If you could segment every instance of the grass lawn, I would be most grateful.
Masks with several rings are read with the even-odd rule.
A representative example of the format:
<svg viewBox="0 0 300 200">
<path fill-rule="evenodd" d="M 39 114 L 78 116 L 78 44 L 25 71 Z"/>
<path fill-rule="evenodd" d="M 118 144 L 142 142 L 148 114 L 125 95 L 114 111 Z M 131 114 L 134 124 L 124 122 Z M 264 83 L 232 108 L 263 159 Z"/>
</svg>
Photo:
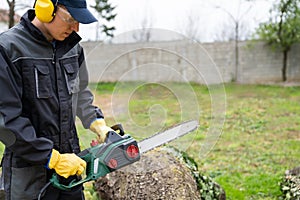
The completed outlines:
<svg viewBox="0 0 300 200">
<path fill-rule="evenodd" d="M 198 116 L 200 125 L 199 130 L 171 144 L 184 150 L 196 161 L 201 172 L 211 177 L 224 188 L 228 199 L 234 200 L 239 199 L 278 199 L 281 193 L 279 183 L 285 171 L 300 165 L 300 87 L 265 86 L 261 85 L 244 85 L 228 84 L 224 85 L 225 97 L 226 109 L 224 115 L 225 121 L 222 127 L 222 132 L 213 148 L 204 156 L 199 154 L 208 134 L 209 130 L 214 124 L 212 113 L 214 98 L 219 95 L 212 96 L 212 93 L 222 93 L 222 90 L 208 88 L 194 83 L 187 86 L 175 83 L 171 85 L 159 84 L 148 84 L 124 83 L 120 85 L 111 83 L 102 83 L 94 87 L 97 102 L 102 108 L 109 124 L 122 123 L 125 129 L 133 136 L 141 139 L 150 135 L 162 127 L 167 127 L 175 123 Z M 177 94 L 182 92 L 184 95 Z"/>
<path fill-rule="evenodd" d="M 90 85 L 95 94 L 96 104 L 100 106 L 105 114 L 108 125 L 112 125 L 121 122 L 126 132 L 139 140 L 147 137 L 172 125 L 188 119 L 199 119 L 199 129 L 170 144 L 186 152 L 198 163 L 198 167 L 201 173 L 208 175 L 223 187 L 229 200 L 258 199 L 279 199 L 281 194 L 279 183 L 285 171 L 300 165 L 300 87 L 225 84 L 224 87 L 214 88 L 209 88 L 205 86 L 194 84 L 165 83 L 159 84 L 127 83 L 101 83 Z M 82 148 L 87 147 L 94 136 L 91 132 L 83 129 L 79 122 L 78 127 Z M 218 133 L 214 136 L 214 140 L 209 140 L 211 134 L 214 130 Z M 210 144 L 210 148 L 202 154 L 205 144 Z M 221 106 L 215 105 L 216 101 L 221 102 Z M 226 107 L 221 107 L 224 102 Z M 218 114 L 222 115 L 219 120 Z"/>
</svg>

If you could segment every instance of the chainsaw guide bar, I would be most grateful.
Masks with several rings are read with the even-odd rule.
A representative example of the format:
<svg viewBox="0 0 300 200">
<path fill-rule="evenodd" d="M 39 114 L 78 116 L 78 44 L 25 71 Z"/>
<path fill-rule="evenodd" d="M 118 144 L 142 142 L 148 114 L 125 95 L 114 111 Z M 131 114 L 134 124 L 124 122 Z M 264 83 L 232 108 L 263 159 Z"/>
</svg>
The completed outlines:
<svg viewBox="0 0 300 200">
<path fill-rule="evenodd" d="M 198 122 L 195 120 L 190 120 L 192 121 L 187 121 L 174 126 L 168 129 L 158 133 L 143 140 L 139 142 L 138 143 L 140 153 L 144 153 L 150 150 L 172 141 L 189 133 L 197 129 L 198 127 Z"/>
</svg>

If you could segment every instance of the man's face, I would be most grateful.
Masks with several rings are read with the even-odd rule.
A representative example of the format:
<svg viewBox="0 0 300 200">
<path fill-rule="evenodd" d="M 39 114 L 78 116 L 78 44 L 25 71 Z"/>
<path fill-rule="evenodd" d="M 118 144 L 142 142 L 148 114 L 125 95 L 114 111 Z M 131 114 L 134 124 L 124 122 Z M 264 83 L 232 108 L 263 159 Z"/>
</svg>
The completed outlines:
<svg viewBox="0 0 300 200">
<path fill-rule="evenodd" d="M 58 6 L 55 16 L 52 22 L 46 24 L 47 29 L 49 33 L 53 38 L 53 39 L 61 41 L 68 37 L 73 31 L 78 32 L 79 30 L 79 24 L 63 6 Z"/>
</svg>

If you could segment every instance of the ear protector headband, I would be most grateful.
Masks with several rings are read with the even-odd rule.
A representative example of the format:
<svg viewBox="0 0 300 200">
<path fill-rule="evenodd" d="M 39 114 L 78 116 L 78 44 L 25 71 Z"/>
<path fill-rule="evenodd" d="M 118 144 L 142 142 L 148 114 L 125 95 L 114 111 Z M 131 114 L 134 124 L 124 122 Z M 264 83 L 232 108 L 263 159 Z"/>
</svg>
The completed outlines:
<svg viewBox="0 0 300 200">
<path fill-rule="evenodd" d="M 36 0 L 34 5 L 36 17 L 42 22 L 47 23 L 51 22 L 53 19 L 54 18 L 57 7 L 58 0 L 56 0 L 55 6 L 54 3 L 50 0 Z"/>
</svg>

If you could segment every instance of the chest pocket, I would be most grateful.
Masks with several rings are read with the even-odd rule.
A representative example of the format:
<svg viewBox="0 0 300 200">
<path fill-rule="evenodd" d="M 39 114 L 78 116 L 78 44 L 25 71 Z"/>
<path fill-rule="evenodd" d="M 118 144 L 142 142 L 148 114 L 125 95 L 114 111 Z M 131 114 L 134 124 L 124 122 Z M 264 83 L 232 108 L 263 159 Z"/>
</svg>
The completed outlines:
<svg viewBox="0 0 300 200">
<path fill-rule="evenodd" d="M 76 63 L 73 63 L 63 64 L 65 71 L 65 77 L 66 83 L 68 90 L 69 94 L 71 94 L 78 93 L 80 89 L 79 84 L 80 82 L 79 77 L 79 73 L 78 68 L 79 70 L 78 63 L 74 62 Z"/>
<path fill-rule="evenodd" d="M 35 85 L 37 98 L 47 98 L 52 97 L 51 88 L 52 88 L 51 83 L 51 79 L 48 66 L 42 65 L 35 65 L 34 71 L 35 75 Z"/>
</svg>

